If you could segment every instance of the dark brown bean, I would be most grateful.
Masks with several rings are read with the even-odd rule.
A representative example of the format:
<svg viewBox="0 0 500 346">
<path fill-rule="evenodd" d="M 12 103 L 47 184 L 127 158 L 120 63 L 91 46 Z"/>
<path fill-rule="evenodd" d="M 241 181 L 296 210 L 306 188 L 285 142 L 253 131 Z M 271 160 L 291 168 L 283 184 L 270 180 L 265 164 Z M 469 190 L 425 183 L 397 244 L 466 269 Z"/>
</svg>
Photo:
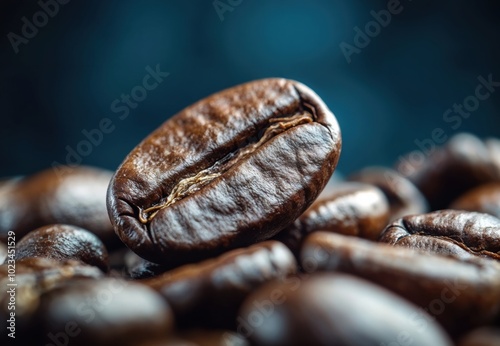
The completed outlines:
<svg viewBox="0 0 500 346">
<path fill-rule="evenodd" d="M 169 264 L 193 262 L 220 253 L 229 249 L 248 245 L 270 238 L 296 219 L 314 200 L 326 184 L 337 164 L 341 147 L 340 131 L 335 117 L 313 91 L 298 82 L 282 79 L 265 79 L 244 84 L 215 94 L 192 105 L 167 121 L 141 143 L 130 153 L 114 175 L 108 193 L 108 206 L 110 217 L 117 233 L 125 244 L 142 257 L 152 262 Z"/>
<path fill-rule="evenodd" d="M 425 160 L 413 169 L 411 160 L 400 163 L 397 169 L 417 186 L 427 199 L 430 204 L 432 210 L 447 208 L 452 201 L 468 190 L 484 183 L 500 180 L 500 170 L 495 163 L 495 158 L 490 145 L 485 144 L 481 139 L 469 134 L 457 134 L 444 146 L 433 150 Z"/>
<path fill-rule="evenodd" d="M 316 232 L 307 237 L 301 252 L 302 266 L 308 271 L 340 271 L 365 278 L 395 292 L 428 311 L 453 334 L 461 333 L 475 326 L 485 324 L 495 319 L 500 314 L 500 265 L 495 261 L 476 258 L 460 261 L 442 256 L 420 253 L 409 249 L 371 242 L 362 239 L 324 232 Z"/>
<path fill-rule="evenodd" d="M 97 267 L 106 272 L 109 268 L 108 263 L 108 254 L 104 245 L 96 235 L 76 226 L 58 224 L 41 227 L 29 233 L 20 240 L 17 245 L 16 256 L 16 260 L 32 257 L 43 257 L 63 261 L 70 259 L 78 260 L 84 263 Z"/>
<path fill-rule="evenodd" d="M 394 220 L 407 215 L 424 213 L 429 211 L 429 207 L 427 202 L 424 197 L 414 184 L 397 172 L 391 169 L 382 167 L 368 167 L 348 177 L 348 181 L 354 181 L 373 185 L 379 188 L 385 195 L 389 203 L 390 211 L 390 219 Z"/>
<path fill-rule="evenodd" d="M 428 345 L 451 345 L 450 341 L 443 331 L 427 314 L 411 304 L 390 292 L 361 279 L 341 274 L 325 274 L 313 276 L 298 283 L 272 283 L 264 286 L 248 297 L 240 311 L 238 331 L 258 345 L 282 345 L 286 346 L 301 345 Z"/>
<path fill-rule="evenodd" d="M 79 166 L 80 167 L 64 167 L 46 170 L 35 175 L 14 181 L 6 187 L 0 189 L 0 240 L 6 241 L 8 231 L 14 231 L 19 239 L 29 232 L 42 226 L 59 223 L 75 225 L 93 232 L 107 244 L 112 244 L 118 241 L 108 217 L 106 207 L 106 191 L 113 172 L 95 168 Z"/>
<path fill-rule="evenodd" d="M 224 327 L 233 327 L 235 317 L 239 306 L 247 295 L 262 284 L 275 279 L 282 279 L 296 272 L 297 266 L 295 259 L 289 250 L 282 243 L 275 241 L 266 241 L 244 249 L 237 249 L 226 253 L 217 258 L 190 265 L 186 265 L 165 273 L 157 277 L 141 281 L 141 282 L 158 290 L 170 304 L 180 325 L 198 325 Z"/>
<path fill-rule="evenodd" d="M 495 182 L 493 183 L 485 184 L 471 190 L 470 190 L 457 199 L 450 205 L 450 209 L 465 210 L 487 213 L 500 219 L 500 182 Z"/>
<path fill-rule="evenodd" d="M 500 329 L 491 327 L 484 327 L 479 329 L 474 330 L 466 335 L 458 342 L 457 346 L 496 346 L 500 345 Z"/>
<path fill-rule="evenodd" d="M 309 234 L 316 231 L 327 231 L 375 240 L 379 237 L 381 232 L 387 224 L 389 217 L 389 207 L 386 198 L 378 188 L 372 185 L 357 183 L 341 183 L 322 194 L 294 223 L 278 234 L 274 239 L 281 241 L 287 245 L 292 251 L 297 252 L 303 239 Z"/>
<path fill-rule="evenodd" d="M 15 311 L 15 340 L 18 345 L 37 345 L 40 341 L 36 326 L 40 323 L 34 316 L 39 304 L 41 295 L 66 281 L 76 278 L 98 279 L 103 276 L 102 271 L 95 267 L 84 265 L 78 261 L 71 260 L 60 262 L 46 258 L 26 258 L 15 262 L 15 271 L 12 266 L 5 264 L 0 266 L 0 286 L 6 288 L 0 292 L 0 320 L 5 321 L 11 317 L 10 313 Z M 4 327 L 0 329 L 0 343 L 6 344 L 13 340 L 6 335 L 12 331 Z M 17 286 L 7 286 L 13 283 Z"/>
<path fill-rule="evenodd" d="M 169 306 L 155 291 L 147 287 L 136 283 L 113 279 L 71 281 L 43 295 L 36 315 L 42 326 L 42 332 L 44 342 L 53 342 L 57 339 L 61 344 L 80 345 L 120 345 L 139 342 L 145 340 L 169 334 L 173 324 L 173 319 Z"/>
<path fill-rule="evenodd" d="M 472 212 L 452 210 L 442 210 L 426 214 L 409 216 L 398 220 L 388 226 L 381 236 L 380 241 L 386 243 L 438 254 L 456 257 L 462 259 L 472 256 L 480 256 L 500 260 L 500 219 L 487 214 Z"/>
</svg>

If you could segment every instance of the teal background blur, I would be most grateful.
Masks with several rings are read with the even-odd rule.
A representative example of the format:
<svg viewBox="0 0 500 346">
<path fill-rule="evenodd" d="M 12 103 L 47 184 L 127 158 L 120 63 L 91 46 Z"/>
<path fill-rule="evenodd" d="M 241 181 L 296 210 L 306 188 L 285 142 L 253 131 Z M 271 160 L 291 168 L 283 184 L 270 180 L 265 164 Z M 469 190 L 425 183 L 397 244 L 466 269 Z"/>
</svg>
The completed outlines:
<svg viewBox="0 0 500 346">
<path fill-rule="evenodd" d="M 455 129 L 442 118 L 445 111 L 474 93 L 480 75 L 500 81 L 500 26 L 498 1 L 401 0 L 402 9 L 359 54 L 353 54 L 349 64 L 338 46 L 343 42 L 354 45 L 355 27 L 363 29 L 373 18 L 370 12 L 387 9 L 387 1 L 320 1 L 221 0 L 231 8 L 219 16 L 212 1 L 164 1 L 146 0 L 68 1 L 27 44 L 20 44 L 16 55 L 7 36 L 11 32 L 21 34 L 23 16 L 29 19 L 42 8 L 37 1 L 3 0 L 0 5 L 1 42 L 0 47 L 0 160 L 0 176 L 29 174 L 51 166 L 54 162 L 65 163 L 69 147 L 75 150 L 81 141 L 86 140 L 82 131 L 97 128 L 102 118 L 110 118 L 115 128 L 85 155 L 81 155 L 81 163 L 115 169 L 130 150 L 165 120 L 190 104 L 212 93 L 237 84 L 264 77 L 285 77 L 301 81 L 317 92 L 337 116 L 343 135 L 343 151 L 339 168 L 344 174 L 371 164 L 392 165 L 401 154 L 420 148 L 414 143 L 430 138 L 434 128 L 442 128 L 448 137 L 459 131 L 469 131 L 482 136 L 500 136 L 500 87 Z M 156 68 L 171 73 L 122 120 L 111 108 L 112 103 L 141 83 L 148 67 Z"/>
</svg>

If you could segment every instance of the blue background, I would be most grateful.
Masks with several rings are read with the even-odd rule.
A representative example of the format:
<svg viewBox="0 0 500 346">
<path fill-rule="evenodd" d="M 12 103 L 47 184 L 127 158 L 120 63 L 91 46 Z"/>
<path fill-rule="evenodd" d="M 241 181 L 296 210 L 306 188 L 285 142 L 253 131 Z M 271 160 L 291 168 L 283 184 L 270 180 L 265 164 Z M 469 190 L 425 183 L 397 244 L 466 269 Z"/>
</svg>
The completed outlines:
<svg viewBox="0 0 500 346">
<path fill-rule="evenodd" d="M 111 118 L 116 130 L 104 136 L 101 143 L 82 159 L 82 163 L 115 169 L 131 149 L 169 117 L 199 99 L 225 88 L 254 79 L 277 76 L 295 79 L 308 85 L 320 95 L 337 117 L 342 129 L 344 146 L 339 168 L 345 174 L 367 165 L 378 164 L 391 165 L 405 152 L 418 149 L 414 141 L 430 138 L 434 128 L 442 128 L 448 137 L 459 131 L 469 131 L 481 136 L 500 136 L 500 89 L 494 93 L 456 129 L 443 120 L 443 112 L 473 93 L 480 75 L 500 80 L 500 36 L 499 5 L 492 1 L 459 1 L 401 0 L 403 10 L 358 54 L 353 54 L 349 64 L 339 48 L 341 42 L 353 44 L 356 26 L 362 28 L 373 19 L 369 11 L 387 9 L 387 1 L 294 1 L 244 0 L 220 18 L 211 1 L 131 1 L 70 1 L 26 44 L 21 44 L 16 55 L 7 37 L 8 32 L 21 33 L 22 17 L 31 18 L 40 8 L 36 1 L 3 0 L 0 5 L 0 75 L 1 157 L 0 176 L 28 174 L 50 167 L 54 161 L 65 163 L 67 146 L 74 148 L 85 138 L 81 131 L 98 127 L 101 119 Z M 147 66 L 157 66 L 171 74 L 122 121 L 110 108 L 113 101 L 143 82 Z"/>
</svg>

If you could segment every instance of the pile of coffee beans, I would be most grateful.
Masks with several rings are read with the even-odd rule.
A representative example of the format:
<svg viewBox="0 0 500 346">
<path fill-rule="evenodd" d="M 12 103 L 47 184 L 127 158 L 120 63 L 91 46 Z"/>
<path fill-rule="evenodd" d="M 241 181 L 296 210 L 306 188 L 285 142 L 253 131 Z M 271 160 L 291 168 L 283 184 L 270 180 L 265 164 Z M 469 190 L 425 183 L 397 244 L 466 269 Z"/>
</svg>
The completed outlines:
<svg viewBox="0 0 500 346">
<path fill-rule="evenodd" d="M 300 83 L 284 79 L 264 79 L 233 87 L 196 102 L 165 122 L 131 151 L 115 172 L 84 166 L 59 166 L 34 175 L 0 179 L 0 344 L 5 345 L 118 345 L 122 346 L 213 345 L 378 345 L 397 346 L 500 345 L 500 141 L 460 133 L 410 167 L 411 158 L 393 167 L 368 167 L 345 178 L 335 172 L 341 152 L 341 132 L 335 116 L 312 90 Z"/>
</svg>

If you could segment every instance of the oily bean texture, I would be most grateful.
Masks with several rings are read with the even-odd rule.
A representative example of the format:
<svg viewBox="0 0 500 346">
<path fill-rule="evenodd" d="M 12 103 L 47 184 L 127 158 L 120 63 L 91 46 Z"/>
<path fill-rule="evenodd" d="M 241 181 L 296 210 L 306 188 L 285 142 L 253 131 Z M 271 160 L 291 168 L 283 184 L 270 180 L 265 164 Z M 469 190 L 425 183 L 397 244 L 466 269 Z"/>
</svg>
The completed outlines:
<svg viewBox="0 0 500 346">
<path fill-rule="evenodd" d="M 297 266 L 294 256 L 282 243 L 275 241 L 266 241 L 246 248 L 233 250 L 215 258 L 200 263 L 183 266 L 154 278 L 143 280 L 142 283 L 154 288 L 160 292 L 171 305 L 180 325 L 205 325 L 221 327 L 234 327 L 234 322 L 238 308 L 246 296 L 262 284 L 275 279 L 283 279 L 296 272 Z"/>
<path fill-rule="evenodd" d="M 430 320 L 426 313 L 392 293 L 367 281 L 341 274 L 317 274 L 297 283 L 271 283 L 259 289 L 246 300 L 240 312 L 238 331 L 249 338 L 256 345 L 281 345 L 286 346 L 301 345 L 400 345 L 402 339 L 411 340 L 411 345 L 451 345 L 450 341 L 441 328 Z M 418 325 L 422 322 L 426 322 L 425 329 Z"/>
<path fill-rule="evenodd" d="M 89 265 L 95 266 L 104 271 L 108 271 L 108 254 L 104 245 L 96 235 L 76 226 L 57 224 L 42 227 L 29 233 L 17 243 L 16 260 L 25 258 L 36 257 L 44 257 L 62 261 L 70 259 L 78 260 Z"/>
<path fill-rule="evenodd" d="M 403 248 L 368 241 L 361 239 L 323 232 L 317 232 L 307 237 L 301 252 L 301 264 L 308 271 L 339 271 L 365 278 L 391 290 L 430 312 L 452 334 L 461 333 L 472 327 L 492 322 L 500 314 L 500 265 L 495 261 L 475 258 L 461 261 L 447 257 L 422 253 Z"/>
<path fill-rule="evenodd" d="M 316 231 L 326 231 L 376 240 L 388 222 L 389 216 L 389 206 L 386 198 L 380 189 L 372 185 L 351 182 L 349 183 L 339 183 L 323 193 L 318 198 L 294 223 L 278 234 L 275 238 L 284 243 L 295 252 L 299 251 L 302 240 L 309 234 Z"/>
<path fill-rule="evenodd" d="M 424 213 L 428 211 L 429 207 L 425 198 L 412 182 L 394 170 L 382 167 L 368 167 L 352 175 L 347 180 L 354 181 L 373 185 L 382 190 L 388 200 L 390 209 L 390 219 L 394 220 L 407 215 Z"/>
<path fill-rule="evenodd" d="M 315 93 L 300 83 L 283 79 L 266 79 L 245 84 L 217 93 L 185 109 L 162 125 L 134 149 L 126 158 L 113 177 L 108 192 L 108 211 L 116 232 L 125 244 L 142 257 L 156 263 L 181 263 L 193 262 L 222 252 L 228 249 L 247 245 L 270 238 L 298 217 L 314 200 L 326 184 L 337 164 L 341 147 L 340 131 L 336 119 Z"/>
<path fill-rule="evenodd" d="M 111 171 L 88 167 L 81 166 L 77 167 L 64 167 L 45 170 L 32 176 L 19 179 L 15 179 L 8 184 L 0 187 L 0 240 L 6 240 L 8 231 L 14 231 L 18 239 L 34 229 L 47 225 L 59 223 L 75 225 L 93 232 L 106 243 L 116 242 L 116 238 L 106 210 L 106 191 L 112 175 Z"/>
<path fill-rule="evenodd" d="M 51 342 L 50 334 L 54 335 L 61 332 L 65 333 L 71 345 L 119 345 L 136 344 L 141 341 L 170 334 L 173 324 L 173 318 L 169 307 L 154 290 L 136 283 L 107 278 L 102 280 L 71 281 L 53 290 L 42 296 L 40 306 L 37 312 L 37 317 L 42 323 L 42 332 L 47 342 Z M 73 326 L 67 327 L 68 322 Z M 74 330 L 79 330 L 78 334 Z"/>
<path fill-rule="evenodd" d="M 494 183 L 484 184 L 467 192 L 457 199 L 450 205 L 450 209 L 474 211 L 483 213 L 487 213 L 500 219 L 500 182 L 496 182 Z"/>
<path fill-rule="evenodd" d="M 443 210 L 425 214 L 409 216 L 400 219 L 388 226 L 381 236 L 380 241 L 382 242 L 427 252 L 456 257 L 462 259 L 472 256 L 478 256 L 500 260 L 500 219 L 488 214 L 454 210 Z"/>
</svg>

